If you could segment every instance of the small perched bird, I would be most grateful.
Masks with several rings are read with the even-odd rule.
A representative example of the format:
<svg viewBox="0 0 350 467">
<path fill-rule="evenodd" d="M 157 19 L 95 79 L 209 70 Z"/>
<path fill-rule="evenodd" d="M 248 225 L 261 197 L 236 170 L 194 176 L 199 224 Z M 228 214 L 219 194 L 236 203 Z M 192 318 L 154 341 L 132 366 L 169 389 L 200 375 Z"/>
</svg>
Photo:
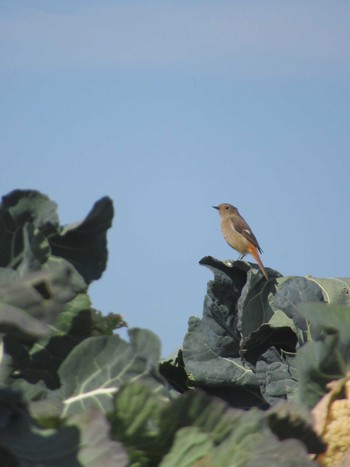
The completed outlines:
<svg viewBox="0 0 350 467">
<path fill-rule="evenodd" d="M 218 210 L 221 218 L 221 231 L 227 243 L 241 254 L 243 258 L 246 254 L 250 253 L 257 262 L 264 276 L 268 281 L 268 276 L 260 258 L 259 252 L 263 253 L 256 238 L 249 226 L 239 212 L 238 209 L 230 204 L 224 203 L 212 207 Z"/>
</svg>

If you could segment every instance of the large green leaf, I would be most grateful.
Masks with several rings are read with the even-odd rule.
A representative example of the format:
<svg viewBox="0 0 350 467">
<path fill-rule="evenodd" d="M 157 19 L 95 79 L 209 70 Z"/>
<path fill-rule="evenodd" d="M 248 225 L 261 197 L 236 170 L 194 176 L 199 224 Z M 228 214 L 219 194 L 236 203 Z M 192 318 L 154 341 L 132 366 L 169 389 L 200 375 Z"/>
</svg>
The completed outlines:
<svg viewBox="0 0 350 467">
<path fill-rule="evenodd" d="M 332 381 L 343 377 L 346 371 L 345 363 L 342 355 L 339 349 L 339 339 L 338 335 L 326 331 L 318 341 L 307 343 L 304 347 L 300 349 L 297 355 L 297 365 L 299 377 L 299 398 L 300 402 L 305 404 L 310 408 L 314 407 L 321 397 L 327 393 L 327 384 Z"/>
<path fill-rule="evenodd" d="M 294 326 L 291 320 L 282 312 L 276 312 L 271 319 L 269 323 L 262 324 L 256 331 L 251 333 L 242 343 L 241 350 L 241 354 L 244 359 L 254 365 L 263 353 L 273 346 L 286 352 L 295 352 L 297 343 L 297 335 L 293 330 Z M 282 315 L 284 319 L 283 319 L 277 324 L 273 318 L 277 317 L 278 315 Z"/>
<path fill-rule="evenodd" d="M 299 440 L 304 444 L 309 453 L 320 454 L 325 450 L 325 444 L 314 430 L 313 425 L 314 420 L 310 412 L 306 410 L 304 406 L 299 405 L 294 402 L 284 402 L 276 405 L 265 413 L 268 421 L 268 425 L 272 432 L 281 440 L 292 438 Z"/>
<path fill-rule="evenodd" d="M 22 237 L 23 247 L 21 252 L 16 256 L 16 263 L 18 263 L 17 270 L 21 276 L 33 271 L 40 270 L 42 266 L 48 259 L 50 254 L 50 250 L 48 241 L 44 234 L 31 223 L 27 223 L 22 228 Z M 8 266 L 16 267 L 15 263 Z"/>
<path fill-rule="evenodd" d="M 220 399 L 210 397 L 199 391 L 191 391 L 175 400 L 166 401 L 161 399 L 157 392 L 133 382 L 123 387 L 116 397 L 116 405 L 110 416 L 113 433 L 127 447 L 133 465 L 156 465 L 171 466 L 177 463 L 182 466 L 191 465 L 196 461 L 203 458 L 211 459 L 206 465 L 232 465 L 229 460 L 232 455 L 238 464 L 246 459 L 252 465 L 260 456 L 262 465 L 269 465 L 270 460 L 276 466 L 278 462 L 291 462 L 298 446 L 299 453 L 296 457 L 302 466 L 307 459 L 306 449 L 313 453 L 322 451 L 322 444 L 303 414 L 291 406 L 284 412 L 279 406 L 273 411 L 263 412 L 256 410 L 246 412 L 232 409 Z M 288 439 L 300 440 L 300 443 L 280 442 Z M 212 458 L 211 455 L 216 446 L 222 446 Z M 274 448 L 264 449 L 264 443 L 272 444 Z M 217 455 L 221 458 L 220 462 L 215 460 Z M 287 450 L 283 458 L 283 449 Z M 274 450 L 279 454 L 273 455 Z"/>
<path fill-rule="evenodd" d="M 148 460 L 159 460 L 163 451 L 159 440 L 163 434 L 160 431 L 160 419 L 163 409 L 167 406 L 169 399 L 164 396 L 164 390 L 159 391 L 159 386 L 153 385 L 146 385 L 131 381 L 128 382 L 116 393 L 114 407 L 109 416 L 113 435 L 127 447 L 130 457 L 130 461 L 133 463 L 147 464 Z"/>
<path fill-rule="evenodd" d="M 48 335 L 49 329 L 47 325 L 33 318 L 25 312 L 11 305 L 4 304 L 0 304 L 0 331 L 1 333 L 18 335 L 19 334 L 27 335 L 32 338 L 39 338 Z"/>
<path fill-rule="evenodd" d="M 11 455 L 12 463 L 10 465 L 18 465 L 26 467 L 42 466 L 69 467 L 78 467 L 80 464 L 77 459 L 77 454 L 79 447 L 79 430 L 75 427 L 66 427 L 57 431 L 51 430 L 39 430 L 32 424 L 24 403 L 19 393 L 10 390 L 0 389 L 0 452 L 5 451 Z"/>
<path fill-rule="evenodd" d="M 286 437 L 284 441 L 279 440 L 270 430 L 269 421 L 270 414 L 252 409 L 247 412 L 239 412 L 240 416 L 235 421 L 229 434 L 217 446 L 210 450 L 204 461 L 204 465 L 219 465 L 223 467 L 240 466 L 245 466 L 254 467 L 259 465 L 264 466 L 307 466 L 316 465 L 307 457 L 306 447 L 302 441 L 297 441 L 301 438 L 291 430 Z"/>
<path fill-rule="evenodd" d="M 281 442 L 277 441 L 275 437 L 268 431 L 262 431 L 259 425 L 246 424 L 244 423 L 241 428 L 241 432 L 239 438 L 235 432 L 223 443 L 211 451 L 205 460 L 208 466 L 215 465 L 222 467 L 254 467 L 258 466 L 281 467 L 316 467 L 318 464 L 309 459 L 305 449 L 301 443 L 295 440 L 291 439 Z"/>
<path fill-rule="evenodd" d="M 239 423 L 244 412 L 231 409 L 229 405 L 219 398 L 211 397 L 199 390 L 188 391 L 188 392 L 174 400 L 164 408 L 160 421 L 160 432 L 161 434 L 160 445 L 164 444 L 167 445 L 172 444 L 175 433 L 180 429 L 187 426 L 194 426 L 198 427 L 204 432 L 210 433 L 215 444 L 222 442 L 229 434 L 235 425 Z"/>
<path fill-rule="evenodd" d="M 325 330 L 332 332 L 336 331 L 339 336 L 339 343 L 341 352 L 348 364 L 350 364 L 350 306 L 338 305 L 332 305 L 316 303 L 309 303 L 301 305 L 299 311 L 305 317 L 312 326 L 313 334 L 318 338 L 323 332 Z"/>
<path fill-rule="evenodd" d="M 164 466 L 181 465 L 191 465 L 191 458 L 194 463 L 200 460 L 199 465 L 217 465 L 230 467 L 234 465 L 249 466 L 262 465 L 266 466 L 291 465 L 314 465 L 308 459 L 306 452 L 306 447 L 310 448 L 310 452 L 315 452 L 313 448 L 320 450 L 317 437 L 310 426 L 303 421 L 304 436 L 294 430 L 296 425 L 301 425 L 299 412 L 290 410 L 289 416 L 280 417 L 280 426 L 276 421 L 276 416 L 269 412 L 264 412 L 254 409 L 248 411 L 234 410 L 222 401 L 216 398 L 207 397 L 203 392 L 192 391 L 168 404 L 162 413 L 159 445 L 161 450 L 165 439 L 172 447 L 168 454 L 164 456 L 160 465 Z M 284 436 L 278 439 L 269 427 L 282 426 Z M 314 444 L 306 441 L 313 436 Z"/>
<path fill-rule="evenodd" d="M 17 342 L 11 342 L 13 355 L 20 354 L 21 363 L 16 360 L 17 375 L 32 383 L 44 380 L 49 389 L 55 389 L 59 387 L 60 383 L 58 375 L 58 368 L 73 348 L 86 338 L 99 335 L 112 335 L 115 329 L 125 324 L 120 315 L 111 315 L 104 316 L 99 312 L 91 308 L 89 296 L 85 293 L 78 293 L 74 298 L 64 305 L 56 320 L 49 325 L 50 335 L 45 339 L 41 339 L 34 344 L 31 349 L 24 348 Z"/>
<path fill-rule="evenodd" d="M 261 355 L 256 365 L 256 375 L 260 385 L 262 395 L 269 404 L 274 405 L 284 399 L 293 400 L 296 398 L 296 392 L 298 385 L 297 372 L 295 366 L 295 355 L 288 355 L 283 352 L 278 351 L 275 347 L 270 347 L 265 353 Z"/>
<path fill-rule="evenodd" d="M 24 310 L 32 317 L 47 323 L 53 322 L 56 318 L 63 305 L 73 298 L 75 294 L 72 289 L 70 279 L 70 271 L 66 269 L 62 268 L 56 272 L 42 271 L 26 275 L 24 278 L 15 280 L 10 283 L 6 283 L 0 289 L 0 305 L 9 305 L 20 310 Z"/>
<path fill-rule="evenodd" d="M 61 389 L 57 390 L 56 396 L 64 402 L 63 416 L 79 413 L 88 409 L 97 407 L 107 413 L 112 409 L 114 395 L 120 388 L 122 384 L 129 380 L 141 382 L 162 390 L 164 382 L 157 369 L 160 353 L 160 346 L 159 339 L 150 331 L 138 329 L 129 330 L 130 344 L 126 342 L 117 336 L 100 336 L 86 339 L 73 349 L 60 367 L 58 372 L 61 383 Z"/>
<path fill-rule="evenodd" d="M 323 296 L 321 288 L 314 282 L 302 277 L 293 277 L 291 278 L 286 278 L 277 289 L 276 293 L 271 301 L 273 309 L 276 310 L 280 309 L 290 318 L 291 318 L 298 329 L 306 330 L 306 326 L 305 321 L 299 312 L 299 305 L 303 303 L 314 302 L 323 302 Z"/>
<path fill-rule="evenodd" d="M 123 385 L 118 393 L 116 393 L 115 399 L 114 410 L 110 417 L 114 432 L 121 440 L 128 440 L 129 444 L 132 439 L 139 446 L 143 444 L 147 445 L 152 437 L 157 434 L 156 426 L 159 421 L 159 415 L 167 403 L 169 399 L 164 397 L 164 394 L 160 393 L 158 385 L 153 387 L 144 385 L 137 381 L 131 381 Z"/>
<path fill-rule="evenodd" d="M 308 321 L 311 325 L 312 334 L 316 339 L 307 343 L 298 351 L 297 358 L 297 366 L 299 374 L 299 396 L 301 402 L 307 404 L 311 409 L 327 391 L 327 384 L 332 381 L 343 377 L 350 365 L 350 307 L 339 305 L 331 305 L 315 303 L 309 303 L 300 307 L 300 312 Z"/>
<path fill-rule="evenodd" d="M 83 221 L 64 227 L 60 227 L 57 212 L 57 205 L 46 196 L 34 190 L 16 190 L 4 197 L 0 206 L 0 266 L 19 270 L 22 274 L 40 269 L 45 263 L 55 257 L 69 262 L 83 278 L 86 284 L 100 277 L 106 266 L 107 258 L 107 250 L 106 233 L 111 225 L 114 212 L 111 198 L 105 197 L 96 202 L 91 211 Z"/>
<path fill-rule="evenodd" d="M 252 386 L 257 385 L 257 381 L 253 372 L 248 366 L 246 366 L 239 356 L 235 357 L 231 356 L 229 352 L 226 353 L 224 343 L 220 345 L 218 341 L 219 333 L 221 329 L 222 340 L 229 342 L 229 337 L 224 333 L 223 329 L 218 327 L 215 321 L 208 320 L 204 317 L 202 320 L 195 318 L 191 318 L 189 322 L 189 329 L 184 341 L 183 352 L 186 371 L 190 377 L 191 383 L 197 386 L 205 384 L 209 386 L 216 385 L 248 385 Z M 218 329 L 218 333 L 215 334 L 214 329 Z"/>
<path fill-rule="evenodd" d="M 114 213 L 112 199 L 105 197 L 95 203 L 92 209 L 85 219 L 81 222 L 66 226 L 59 234 L 50 237 L 49 241 L 51 249 L 53 255 L 67 260 L 74 266 L 84 279 L 87 284 L 94 280 L 100 278 L 106 266 L 108 253 L 107 250 L 107 231 L 111 226 Z"/>
<path fill-rule="evenodd" d="M 61 228 L 56 211 L 57 207 L 49 198 L 38 192 L 29 190 L 25 191 L 18 190 L 4 197 L 0 210 L 0 252 L 2 239 L 11 253 L 6 268 L 0 268 L 0 316 L 0 329 L 7 334 L 5 338 L 6 352 L 11 355 L 14 375 L 34 384 L 43 379 L 51 390 L 60 386 L 57 371 L 62 362 L 72 349 L 84 339 L 105 331 L 110 334 L 112 329 L 121 324 L 121 320 L 111 316 L 106 318 L 91 310 L 89 299 L 86 293 L 87 282 L 100 276 L 105 267 L 107 258 L 106 231 L 110 226 L 113 215 L 113 207 L 110 198 L 104 198 L 97 202 L 85 220 L 72 226 Z M 31 334 L 31 339 L 46 336 L 49 330 L 50 334 L 46 339 L 43 338 L 33 346 L 24 340 Z M 57 282 L 62 275 L 63 270 L 66 275 L 67 288 L 63 289 Z M 62 295 L 69 290 L 69 295 Z"/>
<path fill-rule="evenodd" d="M 183 357 L 190 384 L 204 388 L 210 393 L 219 395 L 230 402 L 234 406 L 239 406 L 245 400 L 244 406 L 263 404 L 258 383 L 251 362 L 246 359 L 244 353 L 247 349 L 242 340 L 242 323 L 248 323 L 249 332 L 247 337 L 273 315 L 268 299 L 269 295 L 274 289 L 274 280 L 267 282 L 263 280 L 257 270 L 250 268 L 249 264 L 241 261 L 233 262 L 223 262 L 210 257 L 205 257 L 199 263 L 206 266 L 214 273 L 214 281 L 209 282 L 205 299 L 202 319 L 192 317 L 189 322 L 189 328 L 184 340 L 183 349 Z M 266 343 L 261 342 L 261 347 L 254 357 L 256 361 L 260 354 L 268 348 Z M 271 270 L 271 277 L 278 277 L 279 273 Z M 266 315 L 265 307 L 270 310 Z"/>
<path fill-rule="evenodd" d="M 237 304 L 237 327 L 244 339 L 246 339 L 263 324 L 268 322 L 273 315 L 273 310 L 271 307 L 269 300 L 269 296 L 275 292 L 276 280 L 267 281 L 262 279 L 258 280 L 257 276 L 251 274 L 248 278 Z M 276 276 L 279 273 L 275 272 Z"/>
<path fill-rule="evenodd" d="M 44 359 L 37 360 L 43 353 L 47 342 L 51 342 L 53 337 L 46 337 L 59 318 L 60 314 L 75 295 L 72 286 L 70 269 L 55 268 L 55 271 L 42 271 L 28 274 L 25 278 L 15 280 L 10 283 L 5 283 L 0 292 L 0 329 L 7 334 L 4 339 L 6 353 L 12 357 L 11 365 L 12 376 L 24 378 L 33 383 L 43 379 L 53 388 L 52 376 L 50 374 L 55 372 L 62 359 L 54 364 L 55 368 L 53 372 L 50 367 L 52 359 L 57 357 L 48 348 Z M 65 347 L 61 345 L 57 347 L 60 357 L 65 351 Z M 33 337 L 41 338 L 33 347 Z"/>
<path fill-rule="evenodd" d="M 197 445 L 199 435 L 200 445 L 204 438 L 200 433 L 210 433 L 210 439 L 216 443 L 220 442 L 232 431 L 233 423 L 239 419 L 241 412 L 232 412 L 227 404 L 219 399 L 209 397 L 199 391 L 190 391 L 184 395 L 173 400 L 165 399 L 156 388 L 151 389 L 132 382 L 123 387 L 116 397 L 115 407 L 110 416 L 113 433 L 128 449 L 133 465 L 158 465 L 161 459 L 168 453 L 176 438 L 183 428 L 188 427 L 194 428 L 193 436 L 189 439 L 188 450 L 196 457 L 197 447 L 191 446 L 192 442 Z M 175 446 L 167 462 L 171 462 L 175 459 L 181 459 L 182 455 Z"/>
<path fill-rule="evenodd" d="M 79 451 L 77 457 L 83 467 L 122 467 L 130 465 L 128 455 L 121 443 L 111 440 L 110 435 L 110 427 L 103 413 L 96 409 L 92 409 L 72 417 L 68 420 L 68 425 L 78 426 L 80 433 Z"/>
<path fill-rule="evenodd" d="M 239 386 L 257 386 L 257 382 L 254 374 L 251 369 L 244 364 L 239 355 L 240 336 L 236 328 L 236 305 L 243 285 L 243 281 L 236 284 L 231 275 L 235 273 L 230 266 L 209 257 L 201 260 L 201 264 L 207 265 L 214 272 L 215 280 L 208 283 L 208 289 L 204 304 L 203 319 L 191 318 L 189 322 L 189 328 L 184 340 L 183 355 L 186 371 L 190 378 L 192 384 L 197 385 L 218 386 L 222 385 Z"/>
<path fill-rule="evenodd" d="M 310 282 L 314 282 L 321 288 L 323 296 L 325 302 L 331 304 L 350 305 L 350 278 L 317 278 L 310 276 L 306 277 Z"/>
<path fill-rule="evenodd" d="M 252 333 L 256 332 L 263 324 L 270 323 L 271 326 L 276 327 L 289 325 L 302 343 L 306 338 L 305 334 L 307 329 L 305 321 L 298 311 L 298 307 L 301 303 L 313 301 L 323 301 L 322 291 L 317 284 L 302 277 L 295 277 L 291 278 L 281 277 L 276 279 L 275 284 L 268 283 L 264 288 L 260 289 L 258 284 L 242 293 L 242 298 L 239 303 L 241 319 L 239 323 L 244 339 L 248 339 Z M 277 324 L 276 314 L 278 314 L 278 321 L 282 324 Z"/>
<path fill-rule="evenodd" d="M 168 454 L 164 457 L 159 465 L 162 467 L 192 467 L 212 450 L 214 446 L 210 434 L 202 432 L 198 427 L 186 427 L 181 429 L 176 433 L 174 442 Z"/>
<path fill-rule="evenodd" d="M 55 230 L 58 226 L 57 205 L 46 196 L 34 190 L 15 190 L 2 198 L 2 202 L 0 206 L 0 266 L 12 268 L 17 268 L 24 261 L 29 269 L 31 265 L 35 271 L 39 265 L 47 260 L 48 252 L 47 244 L 45 244 L 45 236 L 48 231 Z"/>
<path fill-rule="evenodd" d="M 0 465 L 18 465 L 26 467 L 44 466 L 61 467 L 77 467 L 83 465 L 87 467 L 95 467 L 99 465 L 106 467 L 125 466 L 129 465 L 127 453 L 120 443 L 110 440 L 110 426 L 102 413 L 96 410 L 88 411 L 70 418 L 65 426 L 61 427 L 57 430 L 42 430 L 33 424 L 27 412 L 26 407 L 19 393 L 15 391 L 0 389 Z M 5 463 L 4 453 L 7 453 L 10 464 Z"/>
<path fill-rule="evenodd" d="M 17 379 L 11 384 L 11 388 L 20 391 L 27 404 L 29 413 L 36 423 L 43 428 L 60 428 L 62 425 L 60 418 L 63 408 L 63 404 L 47 386 L 42 379 L 34 385 L 23 379 Z"/>
<path fill-rule="evenodd" d="M 55 322 L 49 326 L 50 332 L 50 336 L 37 342 L 29 351 L 28 360 L 21 368 L 19 376 L 32 383 L 43 380 L 50 389 L 57 389 L 60 385 L 60 381 L 58 375 L 58 369 L 69 353 L 82 341 L 92 335 L 93 325 L 89 297 L 85 294 L 78 294 L 75 298 L 65 305 Z"/>
<path fill-rule="evenodd" d="M 0 328 L 1 332 L 26 339 L 26 336 L 38 337 L 42 337 L 48 334 L 48 324 L 53 322 L 57 317 L 64 304 L 70 300 L 74 295 L 70 281 L 70 272 L 64 268 L 53 273 L 45 271 L 27 274 L 24 278 L 20 279 L 18 277 L 11 282 L 5 281 L 2 285 L 0 279 Z"/>
<path fill-rule="evenodd" d="M 175 442 L 176 446 L 172 448 L 175 439 L 181 436 L 181 430 L 186 427 L 194 428 L 193 433 L 190 429 L 191 437 L 188 441 L 187 446 L 191 456 L 197 457 L 197 443 L 202 444 L 203 436 L 199 433 L 210 434 L 210 439 L 215 443 L 221 442 L 232 430 L 233 422 L 238 420 L 241 415 L 241 412 L 234 413 L 230 410 L 229 406 L 219 399 L 210 397 L 201 392 L 195 391 L 189 391 L 184 395 L 173 400 L 165 400 L 155 391 L 131 383 L 122 389 L 121 393 L 116 396 L 115 412 L 111 416 L 113 432 L 127 446 L 132 460 L 140 465 L 158 465 L 161 459 L 171 450 L 170 458 L 165 462 L 172 462 L 176 459 L 182 459 L 183 450 L 179 452 L 177 446 L 181 449 L 178 438 Z M 191 446 L 192 442 L 196 446 Z"/>
<path fill-rule="evenodd" d="M 77 458 L 77 454 L 79 447 L 79 432 L 77 428 L 73 427 L 65 427 L 56 432 L 48 431 L 41 432 L 35 431 L 21 432 L 15 426 L 13 431 L 0 431 L 0 445 L 10 451 L 15 457 L 21 467 L 32 467 L 45 465 L 56 467 L 79 467 L 81 465 Z"/>
</svg>

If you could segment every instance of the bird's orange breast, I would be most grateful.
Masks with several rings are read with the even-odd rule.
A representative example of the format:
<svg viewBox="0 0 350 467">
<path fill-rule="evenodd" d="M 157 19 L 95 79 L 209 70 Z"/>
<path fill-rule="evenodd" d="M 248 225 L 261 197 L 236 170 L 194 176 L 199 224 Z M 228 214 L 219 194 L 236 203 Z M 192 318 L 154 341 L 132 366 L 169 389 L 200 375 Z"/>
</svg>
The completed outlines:
<svg viewBox="0 0 350 467">
<path fill-rule="evenodd" d="M 249 243 L 247 239 L 243 235 L 236 231 L 233 224 L 231 219 L 224 219 L 221 223 L 221 228 L 224 238 L 229 245 L 240 253 L 245 255 L 248 251 L 248 247 Z"/>
</svg>

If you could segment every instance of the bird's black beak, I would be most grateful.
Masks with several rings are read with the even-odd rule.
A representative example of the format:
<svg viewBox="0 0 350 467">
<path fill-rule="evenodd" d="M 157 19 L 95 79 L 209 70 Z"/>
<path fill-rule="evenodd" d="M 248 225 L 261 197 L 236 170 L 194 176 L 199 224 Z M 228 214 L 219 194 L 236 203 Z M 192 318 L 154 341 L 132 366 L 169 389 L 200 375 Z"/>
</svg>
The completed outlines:
<svg viewBox="0 0 350 467">
<path fill-rule="evenodd" d="M 213 208 L 219 210 L 219 207 L 217 206 L 212 206 Z"/>
</svg>

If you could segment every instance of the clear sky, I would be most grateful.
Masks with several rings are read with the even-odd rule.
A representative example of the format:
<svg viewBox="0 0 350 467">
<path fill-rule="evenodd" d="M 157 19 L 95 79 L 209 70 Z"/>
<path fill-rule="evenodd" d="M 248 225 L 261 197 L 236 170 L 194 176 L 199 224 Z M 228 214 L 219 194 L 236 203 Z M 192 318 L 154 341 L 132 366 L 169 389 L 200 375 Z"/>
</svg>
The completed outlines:
<svg viewBox="0 0 350 467">
<path fill-rule="evenodd" d="M 214 1 L 0 0 L 0 111 L 1 195 L 19 187 L 41 190 L 58 203 L 62 225 L 82 219 L 98 198 L 107 195 L 114 199 L 116 214 L 109 236 L 109 264 L 104 276 L 90 288 L 94 306 L 102 311 L 122 313 L 130 326 L 148 327 L 160 335 L 165 356 L 182 344 L 190 315 L 201 316 L 207 281 L 213 277 L 197 262 L 208 254 L 220 259 L 237 258 L 237 253 L 226 244 L 220 234 L 218 213 L 210 207 L 225 201 L 238 206 L 264 249 L 263 263 L 287 275 L 312 275 L 320 277 L 350 277 L 350 260 L 350 4 L 346 1 L 259 1 Z"/>
</svg>

